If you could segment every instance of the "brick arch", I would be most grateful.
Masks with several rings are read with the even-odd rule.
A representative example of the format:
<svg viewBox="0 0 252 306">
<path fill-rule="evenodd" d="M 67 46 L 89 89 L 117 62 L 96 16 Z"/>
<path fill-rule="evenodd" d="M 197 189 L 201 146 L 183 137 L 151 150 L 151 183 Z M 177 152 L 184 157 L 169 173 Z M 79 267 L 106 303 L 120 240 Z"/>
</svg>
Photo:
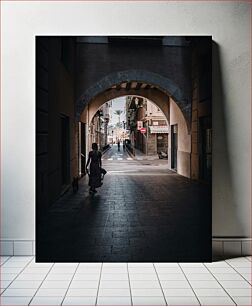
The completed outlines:
<svg viewBox="0 0 252 306">
<path fill-rule="evenodd" d="M 179 107 L 184 117 L 187 124 L 188 131 L 190 131 L 191 121 L 191 104 L 188 100 L 184 95 L 181 89 L 173 81 L 158 74 L 152 72 L 141 70 L 137 70 L 133 69 L 131 70 L 121 71 L 112 73 L 106 76 L 90 87 L 85 91 L 77 101 L 76 110 L 76 120 L 79 121 L 81 114 L 85 108 L 92 100 L 95 97 L 111 88 L 113 86 L 125 82 L 133 82 L 131 81 L 141 82 L 153 85 L 166 95 L 172 97 Z"/>
</svg>

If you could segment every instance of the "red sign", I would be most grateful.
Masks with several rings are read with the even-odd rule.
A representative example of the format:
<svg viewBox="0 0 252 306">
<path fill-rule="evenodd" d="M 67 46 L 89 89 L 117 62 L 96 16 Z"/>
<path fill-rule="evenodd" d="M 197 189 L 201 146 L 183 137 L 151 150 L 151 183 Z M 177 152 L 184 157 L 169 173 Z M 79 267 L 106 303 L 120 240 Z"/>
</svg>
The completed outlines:
<svg viewBox="0 0 252 306">
<path fill-rule="evenodd" d="M 143 134 L 146 133 L 146 128 L 140 128 L 140 132 Z"/>
</svg>

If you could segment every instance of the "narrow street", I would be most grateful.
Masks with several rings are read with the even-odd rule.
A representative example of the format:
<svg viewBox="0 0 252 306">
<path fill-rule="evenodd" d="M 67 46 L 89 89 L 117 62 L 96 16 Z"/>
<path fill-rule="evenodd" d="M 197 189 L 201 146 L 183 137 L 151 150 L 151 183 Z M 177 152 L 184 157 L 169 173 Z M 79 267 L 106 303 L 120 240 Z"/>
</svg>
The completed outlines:
<svg viewBox="0 0 252 306">
<path fill-rule="evenodd" d="M 211 240 L 207 241 L 206 237 L 210 237 L 211 227 L 201 226 L 210 219 L 211 209 L 210 188 L 179 175 L 167 168 L 167 160 L 135 160 L 123 150 L 122 145 L 120 152 L 115 145 L 104 154 L 102 160 L 103 166 L 108 172 L 105 176 L 103 185 L 94 196 L 89 194 L 88 177 L 86 176 L 80 180 L 78 193 L 73 194 L 71 189 L 54 204 L 45 218 L 38 226 L 39 235 L 37 235 L 38 261 L 82 261 L 91 262 L 95 261 L 114 262 L 161 262 L 186 260 L 187 261 L 199 261 L 199 252 L 202 256 L 201 261 L 208 261 L 211 253 Z"/>
<path fill-rule="evenodd" d="M 159 170 L 163 169 L 167 173 L 168 169 L 167 164 L 168 164 L 167 159 L 160 159 L 149 156 L 148 157 L 143 154 L 137 155 L 134 157 L 129 154 L 126 150 L 124 151 L 121 144 L 119 152 L 118 148 L 115 144 L 102 156 L 102 163 L 105 169 L 109 171 L 110 174 L 123 173 L 127 173 L 134 172 L 137 176 L 138 171 L 142 172 L 143 171 L 145 172 L 151 168 L 153 170 Z M 168 172 L 173 174 L 173 171 Z M 144 166 L 150 166 L 148 167 L 142 167 Z"/>
</svg>

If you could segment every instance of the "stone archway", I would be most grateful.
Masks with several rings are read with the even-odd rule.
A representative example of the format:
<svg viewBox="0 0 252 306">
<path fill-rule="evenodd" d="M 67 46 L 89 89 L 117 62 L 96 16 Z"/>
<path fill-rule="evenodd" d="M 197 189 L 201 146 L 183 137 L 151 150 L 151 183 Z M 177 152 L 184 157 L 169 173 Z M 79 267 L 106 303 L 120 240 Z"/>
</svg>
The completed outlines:
<svg viewBox="0 0 252 306">
<path fill-rule="evenodd" d="M 77 101 L 76 110 L 76 120 L 79 121 L 81 114 L 85 108 L 92 100 L 92 99 L 100 94 L 103 94 L 115 85 L 124 82 L 132 82 L 130 81 L 144 82 L 155 86 L 155 90 L 160 92 L 167 96 L 171 96 L 177 104 L 181 111 L 186 121 L 188 132 L 190 131 L 191 121 L 191 104 L 185 96 L 181 90 L 173 81 L 158 74 L 151 72 L 143 70 L 136 70 L 132 69 L 132 70 L 123 71 L 111 73 L 87 89 Z M 129 92 L 128 90 L 127 94 L 136 94 L 136 92 Z M 111 95 L 111 98 L 115 98 L 116 96 Z M 142 92 L 140 96 L 145 96 Z M 120 97 L 122 94 L 120 91 Z M 152 101 L 151 97 L 149 97 Z"/>
</svg>

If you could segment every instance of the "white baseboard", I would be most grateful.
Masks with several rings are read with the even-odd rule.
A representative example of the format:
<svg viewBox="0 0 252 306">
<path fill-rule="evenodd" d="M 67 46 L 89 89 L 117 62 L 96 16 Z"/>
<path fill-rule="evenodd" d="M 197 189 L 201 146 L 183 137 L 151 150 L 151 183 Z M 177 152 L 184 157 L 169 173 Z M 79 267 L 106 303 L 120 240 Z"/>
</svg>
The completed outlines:
<svg viewBox="0 0 252 306">
<path fill-rule="evenodd" d="M 3 256 L 31 256 L 35 255 L 35 241 L 33 240 L 9 240 L 5 239 L 7 240 L 1 240 L 0 243 L 0 255 Z"/>
<path fill-rule="evenodd" d="M 252 238 L 212 238 L 212 251 L 213 257 L 218 258 L 226 258 L 232 256 L 238 257 L 241 256 L 251 256 L 252 254 L 251 244 Z M 31 256 L 35 255 L 35 240 L 9 240 L 0 240 L 0 256 Z"/>
<path fill-rule="evenodd" d="M 251 242 L 252 238 L 226 238 L 228 237 L 223 238 L 219 237 L 221 238 L 213 238 L 212 241 L 212 252 L 213 256 L 226 258 L 232 256 L 238 257 L 241 256 L 250 256 L 252 255 Z"/>
</svg>

